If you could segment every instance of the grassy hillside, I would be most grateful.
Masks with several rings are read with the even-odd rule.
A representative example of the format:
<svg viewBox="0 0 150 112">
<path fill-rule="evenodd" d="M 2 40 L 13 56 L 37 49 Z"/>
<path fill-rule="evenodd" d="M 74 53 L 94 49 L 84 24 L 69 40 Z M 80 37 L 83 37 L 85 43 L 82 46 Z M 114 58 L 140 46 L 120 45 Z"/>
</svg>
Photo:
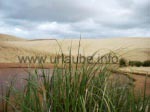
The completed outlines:
<svg viewBox="0 0 150 112">
<path fill-rule="evenodd" d="M 26 39 L 16 37 L 14 36 L 9 35 L 5 34 L 0 34 L 0 41 L 21 41 Z"/>
<path fill-rule="evenodd" d="M 6 42 L 0 41 L 0 63 L 5 63 L 18 62 L 19 60 L 18 61 L 18 56 L 34 56 L 38 55 L 45 54 L 44 52 L 32 49 L 29 49 L 21 47 L 17 47 L 13 45 L 9 44 Z"/>
<path fill-rule="evenodd" d="M 110 38 L 106 39 L 81 39 L 81 46 L 80 53 L 83 55 L 90 55 L 94 52 L 98 50 L 100 51 L 98 53 L 100 56 L 109 52 L 112 51 L 119 55 L 120 56 L 125 58 L 129 60 L 137 60 L 142 61 L 150 59 L 150 45 L 149 47 L 150 42 L 150 38 Z M 58 53 L 60 45 L 64 53 L 67 54 L 72 42 L 72 54 L 75 55 L 77 54 L 78 49 L 79 39 L 61 39 L 57 40 L 53 39 L 41 40 L 43 39 L 33 40 L 35 41 L 31 40 L 23 41 L 23 39 L 19 39 L 15 37 L 11 36 L 6 36 L 8 35 L 2 36 L 0 34 L 0 40 L 10 40 L 8 41 L 0 41 L 0 49 L 1 51 L 0 58 L 1 56 L 0 61 L 8 61 L 7 58 L 13 60 L 12 56 L 14 56 L 14 57 L 19 54 L 23 54 L 32 55 L 34 50 L 35 53 L 43 52 L 47 54 L 53 54 Z"/>
</svg>

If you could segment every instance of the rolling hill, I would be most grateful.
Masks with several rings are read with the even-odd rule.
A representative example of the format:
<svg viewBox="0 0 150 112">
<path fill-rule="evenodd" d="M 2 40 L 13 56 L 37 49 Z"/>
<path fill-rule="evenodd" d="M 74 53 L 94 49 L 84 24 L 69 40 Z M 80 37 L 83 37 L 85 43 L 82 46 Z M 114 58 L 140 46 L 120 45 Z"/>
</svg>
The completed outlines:
<svg viewBox="0 0 150 112">
<path fill-rule="evenodd" d="M 13 36 L 5 34 L 0 34 L 0 41 L 21 41 L 25 40 L 25 39 Z"/>
<path fill-rule="evenodd" d="M 40 54 L 38 55 L 53 54 L 58 53 L 60 50 L 60 45 L 64 54 L 69 54 L 69 48 L 71 47 L 72 50 L 72 55 L 76 55 L 78 51 L 78 49 L 79 39 L 59 39 L 57 40 L 53 39 L 49 39 L 43 40 L 45 39 L 31 40 L 26 40 L 14 37 L 15 36 L 4 35 L 4 37 L 1 33 L 0 38 L 0 62 L 16 62 L 15 57 L 19 55 L 35 55 Z M 101 55 L 102 55 L 111 51 L 115 52 L 116 54 L 129 60 L 138 60 L 142 61 L 150 59 L 150 38 L 145 38 L 140 37 L 142 38 L 117 38 L 97 39 L 81 39 L 81 43 L 80 52 L 82 55 L 92 55 L 95 51 L 99 50 L 98 54 Z M 71 42 L 72 44 L 72 48 L 71 46 Z"/>
</svg>

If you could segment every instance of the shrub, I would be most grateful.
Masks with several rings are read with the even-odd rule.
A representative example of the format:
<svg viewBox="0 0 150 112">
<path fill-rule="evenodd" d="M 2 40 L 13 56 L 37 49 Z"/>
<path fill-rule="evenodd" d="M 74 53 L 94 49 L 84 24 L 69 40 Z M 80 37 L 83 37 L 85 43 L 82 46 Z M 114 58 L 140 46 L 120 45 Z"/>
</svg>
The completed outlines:
<svg viewBox="0 0 150 112">
<path fill-rule="evenodd" d="M 149 67 L 150 65 L 150 60 L 147 60 L 143 62 L 143 66 L 145 67 Z"/>
<path fill-rule="evenodd" d="M 129 61 L 129 65 L 132 66 L 134 66 L 139 67 L 143 65 L 143 63 L 139 61 Z"/>
<path fill-rule="evenodd" d="M 143 65 L 143 63 L 139 61 L 134 61 L 134 65 L 137 67 L 139 67 Z"/>
<path fill-rule="evenodd" d="M 134 66 L 134 64 L 135 66 L 134 61 L 129 61 L 129 66 Z"/>
<path fill-rule="evenodd" d="M 129 61 L 129 65 L 132 66 L 140 67 L 141 66 L 147 67 L 150 66 L 150 60 L 148 60 L 143 62 L 137 61 Z"/>
<path fill-rule="evenodd" d="M 122 58 L 119 60 L 119 64 L 121 67 L 126 66 L 126 60 L 123 58 Z"/>
<path fill-rule="evenodd" d="M 143 63 L 139 61 L 136 61 L 135 64 L 135 66 L 139 67 L 142 66 Z"/>
</svg>

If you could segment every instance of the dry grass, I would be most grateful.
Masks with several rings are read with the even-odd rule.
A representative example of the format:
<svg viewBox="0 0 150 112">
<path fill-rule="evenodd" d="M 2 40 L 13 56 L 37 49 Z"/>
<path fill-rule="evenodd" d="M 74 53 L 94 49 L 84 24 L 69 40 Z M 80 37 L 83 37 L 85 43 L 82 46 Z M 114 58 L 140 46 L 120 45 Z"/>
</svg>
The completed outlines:
<svg viewBox="0 0 150 112">
<path fill-rule="evenodd" d="M 33 55 L 33 51 L 37 53 L 37 55 L 40 51 L 40 54 L 44 52 L 46 54 L 54 54 L 58 52 L 59 51 L 59 47 L 58 43 L 60 44 L 62 49 L 64 53 L 68 53 L 69 48 L 71 45 L 72 42 L 72 55 L 76 55 L 77 53 L 79 39 L 61 39 L 57 40 L 53 39 L 49 40 L 33 40 L 23 41 L 22 39 L 18 39 L 18 38 L 6 35 L 0 35 L 0 40 L 4 40 L 2 41 L 0 41 L 0 52 L 1 50 L 0 58 L 0 62 L 12 62 L 16 56 L 17 55 Z M 150 59 L 149 52 L 150 54 L 150 48 L 149 44 L 150 42 L 150 38 L 114 38 L 110 39 L 82 39 L 81 42 L 81 54 L 86 55 L 90 55 L 94 52 L 98 50 L 99 50 L 99 55 L 102 55 L 111 51 L 113 51 L 119 55 L 129 60 L 137 60 L 142 61 Z M 18 41 L 13 41 L 16 40 Z"/>
<path fill-rule="evenodd" d="M 125 67 L 120 69 L 123 69 L 121 70 L 132 71 L 137 71 L 150 72 L 150 67 Z"/>
<path fill-rule="evenodd" d="M 45 55 L 48 53 L 40 51 L 32 49 L 29 49 L 21 47 L 17 47 L 13 45 L 9 44 L 6 42 L 4 42 L 0 41 L 0 63 L 11 63 L 18 62 L 18 56 L 32 56 L 41 55 L 41 54 Z"/>
<path fill-rule="evenodd" d="M 145 74 L 146 76 L 146 73 L 149 77 L 150 75 L 150 67 L 124 67 L 119 69 L 119 70 L 126 72 L 138 74 Z"/>
<path fill-rule="evenodd" d="M 0 34 L 0 41 L 25 41 L 25 39 L 16 37 L 14 36 L 4 34 Z"/>
</svg>

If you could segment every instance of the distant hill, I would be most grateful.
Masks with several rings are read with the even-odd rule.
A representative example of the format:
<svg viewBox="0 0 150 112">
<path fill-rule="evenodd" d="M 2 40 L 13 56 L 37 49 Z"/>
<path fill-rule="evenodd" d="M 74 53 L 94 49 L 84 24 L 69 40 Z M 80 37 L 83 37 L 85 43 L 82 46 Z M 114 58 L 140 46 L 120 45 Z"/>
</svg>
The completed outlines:
<svg viewBox="0 0 150 112">
<path fill-rule="evenodd" d="M 0 41 L 24 41 L 25 39 L 13 36 L 5 34 L 0 34 Z"/>
<path fill-rule="evenodd" d="M 26 56 L 33 55 L 43 55 L 43 53 L 46 55 L 58 53 L 59 52 L 60 54 L 60 46 L 64 54 L 68 54 L 69 53 L 69 49 L 71 46 L 72 50 L 72 55 L 76 55 L 78 52 L 79 43 L 79 39 L 43 39 L 27 40 L 23 39 L 13 36 L 8 35 L 0 34 L 0 62 L 16 62 L 16 57 L 22 55 L 28 55 Z M 135 37 L 134 38 L 130 38 L 124 37 L 126 38 L 110 38 L 104 39 L 106 38 L 100 39 L 81 39 L 80 44 L 81 44 L 80 49 L 80 53 L 84 55 L 88 56 L 92 55 L 95 51 L 99 50 L 98 55 L 102 56 L 102 55 L 106 54 L 111 51 L 122 57 L 123 57 L 128 60 L 140 60 L 138 61 L 150 60 L 150 39 L 149 37 L 145 38 L 143 37 L 139 38 Z"/>
</svg>

